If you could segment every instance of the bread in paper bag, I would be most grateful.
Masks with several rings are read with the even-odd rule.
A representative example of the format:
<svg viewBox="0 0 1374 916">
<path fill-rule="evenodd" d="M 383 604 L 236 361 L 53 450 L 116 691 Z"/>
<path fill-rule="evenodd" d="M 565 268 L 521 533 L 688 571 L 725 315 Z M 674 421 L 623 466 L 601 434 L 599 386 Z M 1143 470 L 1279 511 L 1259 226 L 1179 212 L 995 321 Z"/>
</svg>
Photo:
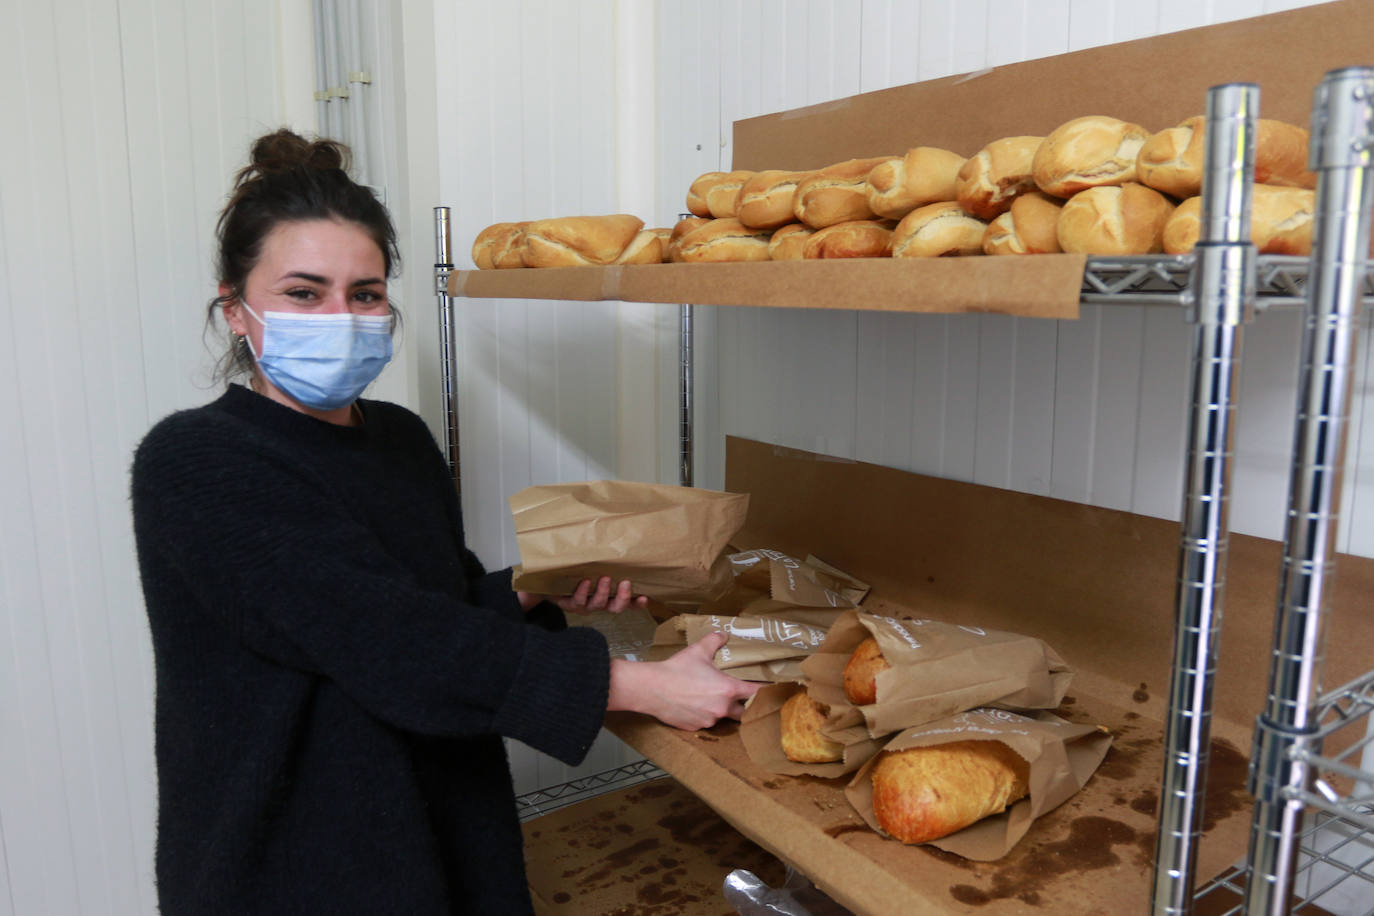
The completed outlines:
<svg viewBox="0 0 1374 916">
<path fill-rule="evenodd" d="M 1052 709 L 1058 706 L 1068 688 L 1073 673 L 1053 648 L 1036 637 L 915 617 L 895 617 L 850 610 L 831 627 L 824 644 L 801 665 L 813 697 L 835 709 L 858 708 L 873 736 L 881 736 L 979 706 L 997 706 L 1014 709 Z M 873 638 L 888 668 L 874 671 L 874 699 L 871 704 L 852 704 L 844 689 L 844 673 L 857 647 Z"/>
<path fill-rule="evenodd" d="M 1054 809 L 1086 785 L 1110 748 L 1111 735 L 1098 725 L 1070 723 L 1045 711 L 1024 714 L 980 707 L 900 732 L 860 769 L 846 789 L 846 797 L 872 828 L 893 836 L 882 821 L 912 842 L 924 842 L 976 861 L 992 861 L 1002 857 L 1027 833 L 1034 819 Z M 881 787 L 875 786 L 875 775 L 891 765 L 887 761 L 912 749 L 945 749 L 924 764 L 928 771 L 919 779 L 904 778 L 903 767 Z M 999 747 L 969 755 L 960 746 L 996 742 Z M 943 799 L 928 791 L 933 782 L 941 784 Z M 912 826 L 921 828 L 921 834 L 906 832 Z M 882 820 L 875 809 L 886 810 Z"/>
<path fill-rule="evenodd" d="M 715 653 L 714 662 L 717 668 L 741 679 L 763 681 L 788 681 L 800 678 L 800 661 L 824 642 L 828 628 L 787 620 L 785 612 L 766 616 L 725 616 L 714 614 L 680 614 L 658 626 L 647 659 L 660 660 L 669 657 L 685 646 L 694 644 L 713 632 L 727 635 L 728 642 Z"/>
<path fill-rule="evenodd" d="M 808 775 L 825 778 L 834 778 L 854 772 L 880 750 L 886 739 L 877 739 L 868 735 L 861 716 L 850 707 L 845 710 L 826 709 L 823 723 L 814 723 L 817 737 L 840 746 L 839 756 L 831 761 L 800 761 L 789 758 L 783 744 L 783 708 L 798 694 L 806 695 L 806 690 L 800 683 L 774 683 L 762 687 L 750 700 L 741 719 L 739 735 L 750 760 L 764 770 L 784 775 Z"/>
<path fill-rule="evenodd" d="M 509 499 L 522 563 L 514 569 L 513 588 L 528 592 L 559 595 L 571 593 L 582 580 L 609 576 L 615 581 L 630 579 L 636 593 L 670 604 L 694 604 L 720 595 L 731 585 L 732 573 L 725 552 L 730 540 L 744 523 L 749 496 L 695 488 L 620 481 L 596 481 L 531 487 L 516 493 Z"/>
</svg>

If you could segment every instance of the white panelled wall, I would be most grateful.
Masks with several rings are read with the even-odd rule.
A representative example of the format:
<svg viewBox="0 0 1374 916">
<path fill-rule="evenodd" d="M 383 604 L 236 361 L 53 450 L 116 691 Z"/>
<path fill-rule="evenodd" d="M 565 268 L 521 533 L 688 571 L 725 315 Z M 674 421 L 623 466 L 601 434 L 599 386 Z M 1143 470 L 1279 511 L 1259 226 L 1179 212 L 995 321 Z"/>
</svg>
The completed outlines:
<svg viewBox="0 0 1374 916">
<path fill-rule="evenodd" d="M 127 468 L 134 444 L 161 415 L 211 398 L 202 333 L 215 217 L 250 137 L 283 123 L 314 127 L 312 34 L 306 0 L 0 0 L 0 118 L 10 129 L 0 156 L 0 518 L 0 915 L 151 914 L 155 799 L 152 741 L 152 665 L 127 513 Z M 903 83 L 1299 5 L 1245 0 L 770 0 L 722 2 L 408 0 L 403 4 L 358 0 L 379 59 L 374 104 L 383 142 L 368 149 L 401 230 L 406 273 L 394 289 L 407 313 L 405 346 L 372 393 L 416 407 L 441 432 L 432 286 L 431 206 L 452 206 L 456 262 L 467 267 L 470 239 L 491 221 L 623 210 L 671 225 L 694 176 L 730 164 L 733 120 Z M 1188 329 L 1172 310 L 1087 308 L 1080 322 L 1040 322 L 996 316 L 955 317 L 697 308 L 697 483 L 721 485 L 724 433 L 1165 517 L 1177 516 L 1181 480 Z M 473 547 L 493 567 L 516 560 L 506 498 L 530 483 L 606 477 L 677 480 L 677 309 L 665 305 L 459 300 L 457 333 L 465 513 Z M 1232 527 L 1272 538 L 1280 535 L 1298 339 L 1297 315 L 1275 312 L 1247 327 Z M 1374 412 L 1367 317 L 1361 343 L 1341 546 L 1374 556 Z M 622 762 L 626 752 L 604 739 L 577 772 L 515 746 L 516 783 L 523 791 Z"/>
</svg>

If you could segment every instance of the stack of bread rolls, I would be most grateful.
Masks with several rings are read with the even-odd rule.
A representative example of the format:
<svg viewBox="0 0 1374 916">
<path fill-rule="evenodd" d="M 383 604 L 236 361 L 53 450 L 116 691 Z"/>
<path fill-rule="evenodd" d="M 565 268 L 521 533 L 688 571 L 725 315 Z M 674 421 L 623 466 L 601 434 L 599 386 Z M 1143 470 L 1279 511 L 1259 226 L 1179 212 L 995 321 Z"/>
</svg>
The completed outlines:
<svg viewBox="0 0 1374 916">
<path fill-rule="evenodd" d="M 484 229 L 473 242 L 472 259 L 480 269 L 592 265 L 888 257 L 934 257 L 1069 252 L 1103 256 L 1188 252 L 1199 236 L 1205 129 L 1201 115 L 1156 132 L 1138 124 L 1105 115 L 1087 115 L 1065 122 L 1046 135 L 997 137 L 971 155 L 931 146 L 912 146 L 903 155 L 851 159 L 811 171 L 777 169 L 704 172 L 691 183 L 685 201 L 691 215 L 670 228 L 646 229 L 638 217 L 622 214 L 497 223 Z M 1307 169 L 1308 131 L 1291 124 L 1259 118 L 1256 131 L 1254 204 L 1251 217 L 1252 239 L 1260 253 L 1309 254 L 1316 175 Z"/>
</svg>

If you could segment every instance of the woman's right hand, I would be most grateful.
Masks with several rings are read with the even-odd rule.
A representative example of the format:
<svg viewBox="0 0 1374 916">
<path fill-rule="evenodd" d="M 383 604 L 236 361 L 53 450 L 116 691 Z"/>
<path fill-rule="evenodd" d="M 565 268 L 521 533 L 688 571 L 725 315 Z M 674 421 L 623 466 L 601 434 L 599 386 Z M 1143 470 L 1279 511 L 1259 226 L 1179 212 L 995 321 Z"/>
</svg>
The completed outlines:
<svg viewBox="0 0 1374 916">
<path fill-rule="evenodd" d="M 740 718 L 746 701 L 763 685 L 734 678 L 718 670 L 713 663 L 714 655 L 728 639 L 724 634 L 712 633 L 661 662 L 636 662 L 620 659 L 612 659 L 608 711 L 625 710 L 648 714 L 671 726 L 686 730 L 695 730 L 712 726 L 721 718 Z"/>
</svg>

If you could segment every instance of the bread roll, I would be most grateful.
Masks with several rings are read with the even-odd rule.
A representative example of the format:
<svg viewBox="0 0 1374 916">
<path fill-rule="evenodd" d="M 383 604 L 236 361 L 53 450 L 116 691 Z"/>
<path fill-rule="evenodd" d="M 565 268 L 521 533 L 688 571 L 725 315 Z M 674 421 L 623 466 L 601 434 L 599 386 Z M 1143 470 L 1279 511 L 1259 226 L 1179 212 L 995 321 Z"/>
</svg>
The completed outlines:
<svg viewBox="0 0 1374 916">
<path fill-rule="evenodd" d="M 931 203 L 956 199 L 956 182 L 959 171 L 966 161 L 965 157 L 951 151 L 934 147 L 916 147 L 908 150 L 902 158 L 889 159 L 876 165 L 870 172 L 867 179 L 867 199 L 869 207 L 876 215 L 893 219 L 899 219 L 918 207 Z"/>
<path fill-rule="evenodd" d="M 1315 202 L 1315 192 L 1308 189 L 1254 185 L 1251 214 L 1251 240 L 1259 254 L 1309 255 L 1311 251 Z M 1163 230 L 1163 250 L 1171 255 L 1189 252 L 1200 238 L 1202 197 L 1194 197 L 1184 201 L 1174 210 Z"/>
<path fill-rule="evenodd" d="M 662 257 L 662 261 L 665 262 L 669 260 L 668 251 L 668 247 L 671 240 L 674 227 L 656 227 L 651 230 L 659 240 L 660 244 L 660 252 Z"/>
<path fill-rule="evenodd" d="M 642 220 L 626 213 L 602 216 L 562 217 L 531 221 L 526 229 L 523 259 L 526 267 L 548 267 L 610 264 L 617 260 L 643 228 Z"/>
<path fill-rule="evenodd" d="M 1002 810 L 1028 794 L 1029 763 L 1012 749 L 995 740 L 971 740 L 883 753 L 871 771 L 873 813 L 881 829 L 905 844 L 923 843 L 944 837 Z"/>
<path fill-rule="evenodd" d="M 655 230 L 647 229 L 639 232 L 614 263 L 619 264 L 657 264 L 663 262 L 663 247 Z"/>
<path fill-rule="evenodd" d="M 708 217 L 687 217 L 677 222 L 672 229 L 667 243 L 665 260 L 675 262 L 680 260 L 679 250 L 682 238 L 692 231 L 711 222 Z"/>
<path fill-rule="evenodd" d="M 829 710 L 827 706 L 814 700 L 804 691 L 798 691 L 784 703 L 780 710 L 780 742 L 784 755 L 795 762 L 820 763 L 839 761 L 843 756 L 843 745 L 824 736 L 820 731 Z"/>
<path fill-rule="evenodd" d="M 1045 193 L 1064 198 L 1091 187 L 1122 184 L 1136 179 L 1136 162 L 1139 151 L 1151 134 L 1142 126 L 1107 116 L 1085 116 L 1068 121 L 1051 132 L 1040 145 L 1033 158 L 1032 171 L 1036 185 Z"/>
<path fill-rule="evenodd" d="M 873 219 L 875 215 L 867 204 L 867 177 L 872 168 L 891 157 L 876 157 L 864 159 L 853 159 L 831 165 L 807 176 L 798 184 L 794 201 L 794 214 L 797 219 L 812 228 L 817 229 L 847 221 Z"/>
<path fill-rule="evenodd" d="M 778 228 L 794 220 L 794 201 L 797 184 L 809 173 L 804 172 L 777 170 L 765 170 L 753 174 L 741 187 L 738 200 L 737 216 L 744 225 L 754 228 Z"/>
<path fill-rule="evenodd" d="M 921 207 L 904 217 L 892 234 L 892 257 L 929 257 L 970 255 L 981 254 L 983 239 L 987 226 L 984 222 L 966 213 L 957 202 L 940 202 Z"/>
<path fill-rule="evenodd" d="M 524 267 L 522 252 L 525 241 L 525 232 L 528 222 L 503 222 L 489 226 L 481 231 L 475 239 L 472 248 L 472 259 L 478 269 L 502 269 Z"/>
<path fill-rule="evenodd" d="M 706 203 L 711 216 L 718 219 L 736 217 L 739 193 L 745 181 L 753 175 L 753 171 L 737 170 L 726 174 L 720 179 L 707 187 L 705 193 Z"/>
<path fill-rule="evenodd" d="M 855 705 L 870 705 L 877 701 L 876 677 L 878 673 L 889 669 L 890 665 L 882 654 L 875 638 L 870 637 L 859 644 L 851 654 L 842 675 L 843 688 L 847 698 Z"/>
<path fill-rule="evenodd" d="M 680 241 L 678 251 L 679 260 L 690 263 L 769 260 L 768 244 L 772 234 L 771 230 L 746 228 L 738 219 L 727 218 L 713 220 L 687 233 Z"/>
<path fill-rule="evenodd" d="M 770 238 L 769 247 L 769 252 L 771 260 L 802 260 L 806 241 L 816 231 L 800 223 L 791 223 L 776 230 Z"/>
<path fill-rule="evenodd" d="M 1057 223 L 1057 235 L 1060 246 L 1066 252 L 1106 256 L 1117 256 L 1163 252 L 1163 228 L 1173 210 L 1173 205 L 1161 193 L 1138 183 L 1130 182 L 1123 185 L 1091 188 L 1078 193 L 1064 204 Z"/>
<path fill-rule="evenodd" d="M 1009 211 L 999 216 L 988 225 L 983 241 L 984 254 L 997 255 L 1052 253 L 1061 251 L 1057 236 L 1057 220 L 1064 201 L 1039 191 L 1023 194 L 1014 200 Z"/>
<path fill-rule="evenodd" d="M 891 252 L 892 227 L 890 223 L 872 220 L 859 220 L 836 224 L 816 231 L 807 239 L 803 247 L 803 258 L 808 259 L 887 257 Z"/>
<path fill-rule="evenodd" d="M 726 173 L 717 171 L 710 171 L 702 174 L 691 183 L 686 199 L 686 204 L 689 211 L 696 216 L 706 218 L 711 216 L 706 197 L 706 193 L 710 187 L 718 183 L 726 177 Z"/>
<path fill-rule="evenodd" d="M 1142 147 L 1137 158 L 1138 181 L 1180 199 L 1200 195 L 1205 157 L 1205 117 L 1195 116 L 1151 136 Z M 1315 189 L 1316 174 L 1307 170 L 1309 135 L 1307 130 L 1285 122 L 1262 118 L 1256 120 L 1255 143 L 1255 180 L 1257 184 Z"/>
<path fill-rule="evenodd" d="M 1032 165 L 1035 154 L 1044 138 L 1035 136 L 1015 136 L 993 141 L 964 163 L 956 178 L 956 199 L 967 212 L 983 220 L 990 220 L 1009 209 L 1012 200 L 1019 195 L 1036 189 L 1032 172 Z"/>
</svg>

